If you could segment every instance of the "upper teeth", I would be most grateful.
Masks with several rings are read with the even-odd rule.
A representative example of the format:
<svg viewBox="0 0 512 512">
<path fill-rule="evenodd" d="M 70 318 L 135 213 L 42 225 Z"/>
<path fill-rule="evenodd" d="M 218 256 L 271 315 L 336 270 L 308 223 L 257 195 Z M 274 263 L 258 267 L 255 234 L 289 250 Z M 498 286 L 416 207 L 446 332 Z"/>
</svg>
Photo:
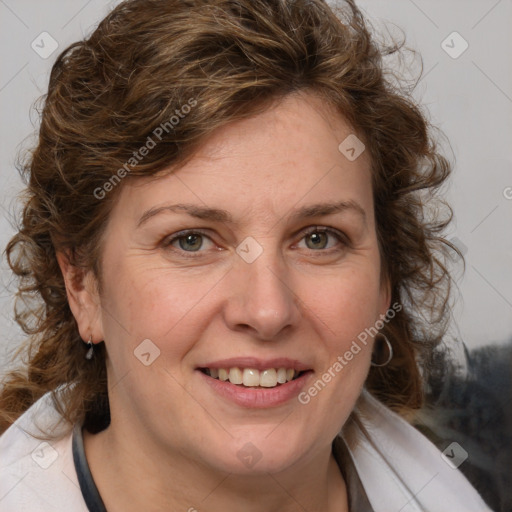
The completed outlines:
<svg viewBox="0 0 512 512">
<path fill-rule="evenodd" d="M 218 369 L 216 368 L 206 369 L 210 376 L 225 381 L 229 380 L 232 384 L 243 385 L 249 387 L 255 387 L 259 386 L 268 388 L 277 386 L 277 384 L 283 384 L 297 376 L 300 373 L 290 368 L 271 368 L 260 371 L 256 369 L 249 368 L 241 369 L 237 367 L 227 369 L 223 368 Z"/>
</svg>

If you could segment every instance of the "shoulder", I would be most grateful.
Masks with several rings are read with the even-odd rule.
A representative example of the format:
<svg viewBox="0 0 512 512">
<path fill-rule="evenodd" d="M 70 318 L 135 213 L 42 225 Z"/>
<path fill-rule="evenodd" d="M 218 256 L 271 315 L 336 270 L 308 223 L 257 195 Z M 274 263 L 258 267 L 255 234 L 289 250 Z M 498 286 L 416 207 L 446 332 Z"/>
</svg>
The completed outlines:
<svg viewBox="0 0 512 512">
<path fill-rule="evenodd" d="M 342 434 L 359 477 L 371 503 L 375 510 L 398 510 L 434 512 L 443 512 L 447 510 L 463 510 L 467 512 L 490 512 L 481 497 L 459 470 L 453 467 L 434 445 L 415 428 L 364 390 L 351 420 Z"/>
<path fill-rule="evenodd" d="M 46 394 L 26 411 L 0 438 L 0 511 L 5 512 L 41 512 L 51 510 L 55 512 L 65 512 L 86 511 L 74 467 L 72 452 L 72 426 L 65 423 L 54 407 L 50 394 Z"/>
</svg>

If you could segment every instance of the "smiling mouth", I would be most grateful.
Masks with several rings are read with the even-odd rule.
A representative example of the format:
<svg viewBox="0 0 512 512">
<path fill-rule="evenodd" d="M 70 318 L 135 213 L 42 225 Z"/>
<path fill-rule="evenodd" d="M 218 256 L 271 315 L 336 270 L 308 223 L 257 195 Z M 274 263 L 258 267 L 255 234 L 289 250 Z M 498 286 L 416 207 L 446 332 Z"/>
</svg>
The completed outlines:
<svg viewBox="0 0 512 512">
<path fill-rule="evenodd" d="M 233 367 L 231 368 L 198 368 L 202 373 L 214 379 L 230 383 L 241 387 L 254 388 L 274 388 L 280 386 L 298 378 L 308 371 L 298 371 L 292 368 L 270 368 L 261 371 L 253 368 L 245 368 Z"/>
</svg>

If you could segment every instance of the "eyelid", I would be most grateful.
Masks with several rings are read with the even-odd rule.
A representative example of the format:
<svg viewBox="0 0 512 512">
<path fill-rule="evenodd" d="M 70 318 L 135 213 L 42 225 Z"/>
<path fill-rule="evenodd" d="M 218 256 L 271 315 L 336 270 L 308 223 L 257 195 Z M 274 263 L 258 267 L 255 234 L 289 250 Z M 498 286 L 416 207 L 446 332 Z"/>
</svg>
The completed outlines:
<svg viewBox="0 0 512 512">
<path fill-rule="evenodd" d="M 174 241 L 179 238 L 192 234 L 200 234 L 207 237 L 211 239 L 211 238 L 208 234 L 207 230 L 205 230 L 201 228 L 189 228 L 174 233 L 165 237 L 164 238 L 164 242 L 170 242 Z"/>
<path fill-rule="evenodd" d="M 185 251 L 178 248 L 173 247 L 172 244 L 179 239 L 193 234 L 198 234 L 210 240 L 214 245 L 215 243 L 212 238 L 208 233 L 208 231 L 200 228 L 189 228 L 177 232 L 163 238 L 161 245 L 165 248 L 171 248 L 175 250 L 181 254 L 187 254 L 187 257 L 195 257 L 194 254 L 200 253 L 205 251 Z"/>
</svg>

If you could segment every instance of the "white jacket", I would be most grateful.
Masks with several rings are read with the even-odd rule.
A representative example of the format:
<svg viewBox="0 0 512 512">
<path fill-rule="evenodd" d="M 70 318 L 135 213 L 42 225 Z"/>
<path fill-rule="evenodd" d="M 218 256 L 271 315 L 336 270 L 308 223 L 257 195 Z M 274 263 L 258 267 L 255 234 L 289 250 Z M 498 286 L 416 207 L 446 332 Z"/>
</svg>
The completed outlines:
<svg viewBox="0 0 512 512">
<path fill-rule="evenodd" d="M 368 392 L 364 391 L 353 414 L 357 421 L 350 421 L 342 432 L 343 445 L 350 458 L 348 464 L 356 476 L 357 484 L 363 487 L 373 512 L 491 512 L 480 496 L 455 466 L 464 456 L 464 450 L 456 445 L 443 456 L 436 447 L 413 427 L 374 398 Z M 60 418 L 53 406 L 49 395 L 45 395 L 18 419 L 0 438 L 0 512 L 88 512 L 80 489 L 72 453 L 72 429 L 62 423 L 53 433 L 61 435 L 58 441 L 45 442 L 33 436 L 43 433 Z M 349 491 L 356 488 L 352 474 Z M 366 497 L 362 500 L 353 498 L 352 503 L 365 503 Z M 338 452 L 337 461 L 342 457 Z"/>
</svg>

